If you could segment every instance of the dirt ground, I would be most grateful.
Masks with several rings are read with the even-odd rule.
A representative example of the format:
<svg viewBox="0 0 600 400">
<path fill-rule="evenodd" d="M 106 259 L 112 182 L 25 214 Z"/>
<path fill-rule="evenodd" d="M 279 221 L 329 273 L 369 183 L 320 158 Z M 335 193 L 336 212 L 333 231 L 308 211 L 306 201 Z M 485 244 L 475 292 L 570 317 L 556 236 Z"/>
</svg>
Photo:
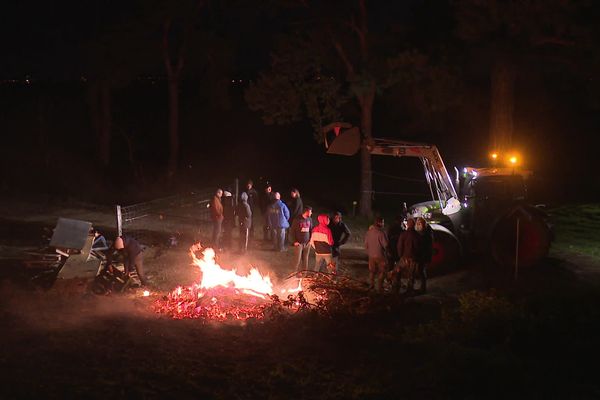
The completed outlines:
<svg viewBox="0 0 600 400">
<path fill-rule="evenodd" d="M 327 315 L 314 310 L 255 321 L 225 323 L 196 320 L 176 320 L 154 313 L 151 306 L 156 299 L 178 286 L 199 282 L 200 272 L 191 264 L 187 249 L 193 238 L 184 234 L 176 247 L 156 246 L 146 252 L 145 261 L 152 284 L 152 295 L 144 298 L 138 289 L 119 295 L 100 296 L 90 293 L 87 279 L 60 280 L 49 290 L 30 290 L 5 278 L 0 289 L 0 366 L 3 370 L 0 398 L 125 398 L 290 399 L 469 398 L 598 398 L 600 387 L 593 371 L 582 366 L 598 356 L 600 328 L 597 261 L 569 254 L 554 254 L 538 269 L 523 272 L 516 282 L 507 274 L 490 271 L 483 260 L 471 260 L 458 271 L 431 280 L 429 295 L 407 298 L 364 293 L 370 307 L 360 313 L 342 307 Z M 54 224 L 57 216 L 86 219 L 110 228 L 111 210 L 91 210 L 85 207 L 49 211 L 22 204 L 20 210 L 2 214 L 0 237 L 3 270 L 10 269 L 19 252 L 44 244 L 43 231 Z M 258 242 L 246 256 L 227 251 L 219 256 L 219 264 L 245 272 L 252 266 L 269 273 L 278 286 L 292 272 L 291 253 L 277 254 Z M 366 261 L 358 243 L 351 243 L 345 251 L 344 273 L 359 281 L 366 277 Z"/>
</svg>

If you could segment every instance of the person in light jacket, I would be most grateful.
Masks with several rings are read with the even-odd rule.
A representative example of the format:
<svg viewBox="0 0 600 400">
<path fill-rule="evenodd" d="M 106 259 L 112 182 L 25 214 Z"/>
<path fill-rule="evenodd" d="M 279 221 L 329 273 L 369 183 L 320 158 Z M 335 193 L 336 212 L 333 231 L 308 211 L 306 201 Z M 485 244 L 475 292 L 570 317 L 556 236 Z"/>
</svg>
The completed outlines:
<svg viewBox="0 0 600 400">
<path fill-rule="evenodd" d="M 386 257 L 386 250 L 388 246 L 388 239 L 384 229 L 384 219 L 381 217 L 377 217 L 373 225 L 370 226 L 365 236 L 365 240 L 364 244 L 368 255 L 369 281 L 369 290 L 376 288 L 377 291 L 381 292 L 383 288 L 383 282 L 387 264 Z M 377 286 L 375 286 L 375 277 L 377 277 Z"/>
<path fill-rule="evenodd" d="M 238 206 L 237 212 L 239 225 L 239 238 L 240 242 L 239 246 L 241 252 L 246 252 L 248 247 L 249 236 L 252 225 L 252 210 L 248 202 L 249 197 L 246 192 L 242 192 L 240 198 L 240 202 Z"/>
</svg>

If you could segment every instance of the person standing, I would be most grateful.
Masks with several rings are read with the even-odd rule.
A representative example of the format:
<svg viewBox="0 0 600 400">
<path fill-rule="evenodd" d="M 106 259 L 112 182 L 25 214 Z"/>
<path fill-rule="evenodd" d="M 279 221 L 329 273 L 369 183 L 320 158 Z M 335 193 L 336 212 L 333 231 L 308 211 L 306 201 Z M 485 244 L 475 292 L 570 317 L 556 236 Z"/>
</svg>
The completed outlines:
<svg viewBox="0 0 600 400">
<path fill-rule="evenodd" d="M 415 223 L 415 230 L 420 238 L 419 248 L 417 256 L 417 266 L 416 271 L 421 281 L 421 285 L 419 291 L 422 293 L 426 293 L 427 287 L 427 266 L 431 263 L 433 252 L 433 230 L 423 217 L 418 217 Z M 414 278 L 410 286 L 414 285 Z"/>
<path fill-rule="evenodd" d="M 303 201 L 301 199 L 299 190 L 295 188 L 292 188 L 290 194 L 290 199 L 288 203 L 288 207 L 290 211 L 290 217 L 289 221 L 290 227 L 294 220 L 302 215 L 304 211 Z M 291 239 L 286 235 L 286 243 L 288 243 Z"/>
<path fill-rule="evenodd" d="M 307 270 L 310 250 L 310 242 L 312 227 L 312 208 L 309 206 L 305 206 L 301 215 L 293 220 L 290 230 L 290 235 L 294 248 L 295 259 L 294 266 L 296 272 L 301 271 L 301 266 L 303 270 Z"/>
<path fill-rule="evenodd" d="M 396 216 L 392 225 L 388 228 L 387 233 L 389 243 L 388 246 L 388 265 L 395 266 L 399 260 L 397 250 L 397 246 L 400 235 L 403 233 L 403 216 Z"/>
<path fill-rule="evenodd" d="M 238 206 L 237 212 L 239 224 L 239 238 L 240 242 L 239 246 L 242 253 L 247 251 L 250 232 L 252 225 L 252 210 L 248 202 L 249 196 L 247 192 L 242 192 L 240 198 L 240 202 Z"/>
<path fill-rule="evenodd" d="M 148 286 L 148 281 L 144 273 L 142 248 L 138 241 L 131 237 L 127 236 L 120 236 L 115 239 L 112 247 L 107 254 L 107 268 L 111 268 L 113 265 L 113 259 L 116 251 L 124 256 L 123 260 L 124 264 L 124 271 L 127 276 L 135 269 L 138 277 L 143 286 Z"/>
<path fill-rule="evenodd" d="M 232 243 L 232 233 L 235 226 L 235 214 L 234 199 L 231 192 L 225 190 L 221 199 L 223 207 L 223 222 L 222 226 L 223 230 L 223 247 L 229 249 Z"/>
<path fill-rule="evenodd" d="M 253 180 L 248 180 L 245 191 L 246 195 L 247 193 L 248 200 L 247 202 L 250 208 L 251 213 L 254 217 L 256 214 L 256 207 L 258 203 L 258 193 L 253 186 Z M 253 238 L 254 234 L 254 224 L 250 224 L 250 237 Z"/>
<path fill-rule="evenodd" d="M 400 289 L 400 279 L 402 271 L 406 271 L 408 278 L 407 294 L 408 293 L 412 292 L 414 285 L 414 279 L 417 269 L 418 258 L 420 247 L 420 239 L 419 235 L 415 230 L 415 220 L 410 217 L 407 221 L 407 229 L 400 235 L 397 246 L 397 249 L 399 260 L 394 270 L 394 277 L 392 280 L 393 290 L 398 293 Z"/>
<path fill-rule="evenodd" d="M 332 251 L 333 239 L 331 231 L 328 226 L 330 221 L 329 216 L 325 214 L 322 214 L 317 217 L 319 225 L 314 228 L 312 232 L 310 241 L 311 245 L 315 250 L 315 271 L 320 272 L 321 268 L 325 267 L 328 272 L 335 273 L 335 268 L 332 263 Z"/>
<path fill-rule="evenodd" d="M 271 185 L 267 184 L 264 191 L 263 195 L 260 199 L 261 212 L 263 217 L 263 240 L 267 242 L 273 240 L 272 233 L 269 224 L 269 209 L 275 200 Z"/>
<path fill-rule="evenodd" d="M 350 237 L 351 233 L 347 225 L 343 222 L 342 217 L 342 213 L 338 211 L 333 215 L 333 219 L 329 225 L 330 231 L 331 229 L 333 239 L 332 254 L 332 262 L 336 267 L 336 271 L 339 267 L 341 252 L 340 247 L 346 243 Z"/>
<path fill-rule="evenodd" d="M 289 215 L 290 215 L 288 207 L 281 200 L 281 196 L 279 192 L 275 192 L 274 197 L 275 201 L 268 209 L 267 215 L 268 219 L 268 225 L 272 232 L 273 240 L 274 250 L 282 252 L 285 251 L 285 239 L 286 229 L 289 228 Z"/>
<path fill-rule="evenodd" d="M 213 248 L 216 250 L 220 249 L 220 240 L 223 218 L 224 220 L 223 207 L 221 200 L 223 194 L 223 190 L 219 188 L 216 192 L 210 204 L 211 216 L 213 222 L 212 243 Z"/>
<path fill-rule="evenodd" d="M 290 221 L 302 215 L 304 211 L 303 201 L 301 199 L 299 190 L 294 187 L 291 191 L 291 198 L 289 202 L 290 217 Z"/>
<path fill-rule="evenodd" d="M 388 246 L 388 239 L 384 229 L 384 219 L 381 217 L 377 217 L 373 225 L 370 226 L 365 236 L 365 240 L 364 244 L 368 255 L 369 281 L 369 290 L 376 288 L 379 293 L 383 290 L 383 282 L 386 269 L 386 250 Z M 375 286 L 375 277 L 377 277 L 377 286 Z"/>
</svg>

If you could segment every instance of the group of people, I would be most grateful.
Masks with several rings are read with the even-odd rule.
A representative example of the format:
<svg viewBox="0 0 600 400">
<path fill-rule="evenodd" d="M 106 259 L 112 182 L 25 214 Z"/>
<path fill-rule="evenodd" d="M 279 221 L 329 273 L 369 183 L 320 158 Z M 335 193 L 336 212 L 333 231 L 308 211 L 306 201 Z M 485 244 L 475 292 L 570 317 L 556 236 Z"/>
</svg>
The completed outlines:
<svg viewBox="0 0 600 400">
<path fill-rule="evenodd" d="M 271 185 L 267 184 L 262 195 L 257 192 L 251 180 L 247 184 L 236 207 L 232 193 L 218 189 L 211 202 L 211 210 L 213 223 L 212 246 L 218 249 L 231 247 L 232 232 L 236 224 L 239 228 L 239 249 L 243 252 L 247 251 L 250 238 L 254 237 L 254 223 L 259 211 L 263 219 L 263 241 L 272 244 L 274 251 L 284 252 L 289 245 L 294 252 L 293 267 L 298 272 L 309 269 L 309 254 L 313 249 L 315 257 L 314 270 L 337 273 L 340 257 L 340 249 L 350 238 L 350 228 L 343 222 L 341 213 L 337 212 L 332 215 L 322 214 L 317 217 L 318 224 L 313 227 L 312 208 L 304 205 L 298 189 L 291 189 L 289 199 L 284 203 L 279 192 L 274 191 Z M 412 293 L 415 289 L 415 280 L 420 280 L 420 291 L 425 293 L 427 286 L 427 266 L 431 261 L 433 250 L 433 236 L 432 229 L 423 218 L 409 219 L 398 218 L 388 231 L 384 231 L 384 218 L 377 218 L 367 231 L 364 244 L 368 256 L 369 284 L 371 288 L 382 292 L 384 280 L 388 279 L 394 292 L 399 293 L 401 285 L 401 276 L 408 276 L 407 291 Z M 234 222 L 237 215 L 238 223 Z"/>
<path fill-rule="evenodd" d="M 340 257 L 340 247 L 347 242 L 350 236 L 350 230 L 342 220 L 342 212 L 337 212 L 331 217 L 326 214 L 319 215 L 317 219 L 319 224 L 313 227 L 312 217 L 312 207 L 304 205 L 298 189 L 291 189 L 289 200 L 283 202 L 280 192 L 273 191 L 272 185 L 267 184 L 262 195 L 259 195 L 250 179 L 240 195 L 238 206 L 234 206 L 233 196 L 227 191 L 217 189 L 210 205 L 212 221 L 213 221 L 212 246 L 218 249 L 231 247 L 231 233 L 236 224 L 235 219 L 237 215 L 239 230 L 239 249 L 243 252 L 247 251 L 250 238 L 254 238 L 254 223 L 259 211 L 263 219 L 263 241 L 273 244 L 273 250 L 283 253 L 290 244 L 296 256 L 294 266 L 296 270 L 307 269 L 310 250 L 315 249 L 315 270 L 325 269 L 334 273 Z"/>
<path fill-rule="evenodd" d="M 267 186 L 264 196 L 259 196 L 250 179 L 241 195 L 237 206 L 231 192 L 218 188 L 210 203 L 211 218 L 213 223 L 212 240 L 212 246 L 217 249 L 232 248 L 232 233 L 237 224 L 240 235 L 239 249 L 243 252 L 247 251 L 250 238 L 254 237 L 254 220 L 257 215 L 257 207 L 260 207 L 262 214 L 268 222 L 269 212 L 273 205 L 273 220 L 282 219 L 280 225 L 289 219 L 289 211 L 280 200 L 280 194 L 272 191 L 271 185 Z M 267 225 L 269 238 L 275 230 L 276 225 Z"/>
<path fill-rule="evenodd" d="M 259 197 L 250 180 L 235 206 L 231 193 L 218 188 L 210 205 L 213 221 L 213 246 L 220 249 L 220 243 L 230 246 L 236 216 L 239 229 L 239 247 L 242 252 L 248 249 L 249 240 L 253 235 L 253 220 L 259 206 L 264 220 L 263 239 L 272 243 L 274 251 L 284 251 L 289 243 L 293 251 L 293 269 L 297 272 L 309 269 L 309 255 L 312 249 L 315 255 L 314 270 L 337 274 L 339 266 L 342 246 L 350 239 L 351 231 L 343 220 L 341 211 L 332 215 L 322 214 L 317 216 L 318 225 L 313 226 L 313 208 L 303 205 L 298 189 L 291 189 L 289 203 L 282 202 L 280 192 L 273 192 L 270 184 L 265 188 L 264 196 Z M 420 280 L 419 291 L 425 293 L 427 286 L 427 267 L 433 256 L 433 231 L 424 218 L 409 219 L 397 218 L 388 231 L 384 231 L 384 219 L 379 216 L 369 228 L 365 236 L 364 244 L 368 257 L 369 281 L 370 288 L 382 292 L 384 280 L 388 279 L 395 294 L 400 292 L 401 275 L 408 277 L 407 292 L 413 292 L 416 279 Z M 147 286 L 148 280 L 144 273 L 142 249 L 136 239 L 126 236 L 118 236 L 107 253 L 107 267 L 111 267 L 118 252 L 123 255 L 126 275 L 135 270 L 142 284 Z M 92 250 L 106 250 L 108 246 L 104 237 L 96 232 Z"/>
<path fill-rule="evenodd" d="M 290 234 L 294 248 L 294 267 L 297 272 L 309 269 L 309 256 L 311 249 L 314 249 L 315 257 L 314 271 L 320 271 L 324 270 L 331 273 L 336 274 L 340 259 L 341 251 L 341 247 L 347 242 L 351 234 L 349 227 L 342 220 L 342 216 L 341 212 L 336 212 L 331 219 L 328 214 L 321 214 L 317 217 L 318 225 L 313 228 L 311 219 L 312 211 L 312 207 L 306 206 L 303 210 L 301 216 L 294 219 L 290 230 Z"/>
<path fill-rule="evenodd" d="M 408 279 L 407 292 L 411 294 L 415 289 L 415 280 L 419 277 L 420 283 L 419 292 L 425 293 L 427 286 L 427 266 L 431 261 L 433 253 L 433 231 L 424 218 L 408 218 L 406 222 L 406 229 L 402 228 L 400 219 L 386 232 L 384 228 L 384 219 L 379 216 L 369 228 L 365 237 L 365 246 L 368 255 L 369 277 L 370 288 L 382 291 L 385 277 L 389 280 L 395 293 L 399 293 L 401 285 L 401 276 L 406 275 Z"/>
</svg>

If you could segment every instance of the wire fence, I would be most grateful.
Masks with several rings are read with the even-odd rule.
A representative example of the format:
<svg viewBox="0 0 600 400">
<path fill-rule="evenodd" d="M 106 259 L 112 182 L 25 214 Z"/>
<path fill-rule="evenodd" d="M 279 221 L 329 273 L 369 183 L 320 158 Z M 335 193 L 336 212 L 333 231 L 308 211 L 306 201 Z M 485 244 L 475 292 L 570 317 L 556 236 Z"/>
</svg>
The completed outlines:
<svg viewBox="0 0 600 400">
<path fill-rule="evenodd" d="M 216 189 L 202 189 L 140 203 L 125 206 L 121 205 L 116 205 L 116 219 L 118 235 L 127 235 L 134 238 L 144 245 L 149 246 L 158 244 L 161 240 L 168 240 L 179 235 L 183 229 L 187 229 L 195 233 L 203 226 L 211 222 L 209 205 Z M 237 180 L 233 187 L 236 187 Z"/>
</svg>

